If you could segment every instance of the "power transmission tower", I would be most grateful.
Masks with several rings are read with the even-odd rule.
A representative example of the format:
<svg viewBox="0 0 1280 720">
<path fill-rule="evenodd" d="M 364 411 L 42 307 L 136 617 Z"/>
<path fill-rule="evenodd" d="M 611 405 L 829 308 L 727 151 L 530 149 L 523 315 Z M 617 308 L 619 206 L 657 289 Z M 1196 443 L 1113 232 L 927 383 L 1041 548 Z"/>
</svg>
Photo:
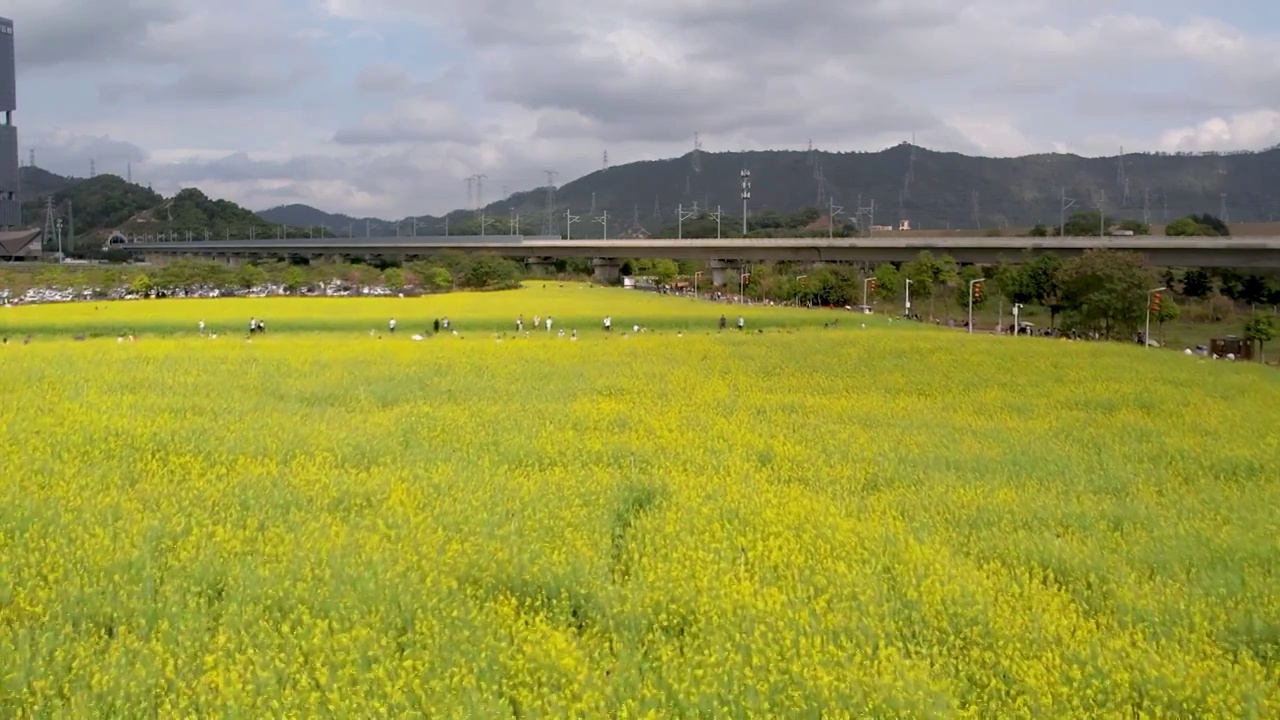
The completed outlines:
<svg viewBox="0 0 1280 720">
<path fill-rule="evenodd" d="M 550 169 L 543 172 L 547 175 L 548 180 L 546 202 L 543 221 L 542 235 L 546 236 L 557 235 L 556 228 L 555 195 L 555 178 L 559 173 Z"/>
<path fill-rule="evenodd" d="M 692 154 L 692 169 L 694 173 L 700 173 L 702 169 L 701 160 L 701 145 L 699 133 L 695 132 L 694 137 L 694 148 Z"/>
<path fill-rule="evenodd" d="M 812 139 L 809 139 L 806 161 L 808 166 L 813 167 L 816 161 L 816 157 Z"/>
<path fill-rule="evenodd" d="M 467 191 L 467 207 L 469 211 L 475 208 L 474 193 L 475 176 L 466 177 Z"/>
<path fill-rule="evenodd" d="M 29 150 L 29 167 L 35 167 L 35 149 L 33 148 Z"/>
<path fill-rule="evenodd" d="M 484 182 L 487 178 L 488 175 L 480 174 L 475 176 L 476 182 L 476 205 L 477 209 L 482 209 L 485 207 L 483 190 L 484 186 Z"/>
<path fill-rule="evenodd" d="M 46 219 L 44 233 L 45 243 L 57 241 L 56 231 L 57 225 L 52 196 L 46 198 Z M 59 254 L 61 257 L 61 248 L 59 248 Z"/>
<path fill-rule="evenodd" d="M 609 155 L 607 149 L 603 151 L 602 168 L 603 171 L 607 171 L 609 168 Z"/>
<path fill-rule="evenodd" d="M 590 215 L 594 216 L 596 209 L 596 193 L 593 192 L 591 195 L 591 201 L 590 205 L 589 214 Z"/>
<path fill-rule="evenodd" d="M 132 176 L 131 161 L 127 165 L 127 182 L 131 184 L 132 182 Z"/>
<path fill-rule="evenodd" d="M 96 170 L 95 161 L 91 158 L 89 166 L 89 176 L 92 180 L 92 178 L 96 177 Z"/>
<path fill-rule="evenodd" d="M 815 177 L 817 181 L 817 198 L 816 207 L 820 208 L 826 204 L 827 198 L 827 186 L 824 171 L 820 163 L 815 166 Z"/>
<path fill-rule="evenodd" d="M 1150 225 L 1150 188 L 1144 188 L 1143 199 L 1143 224 Z"/>
</svg>

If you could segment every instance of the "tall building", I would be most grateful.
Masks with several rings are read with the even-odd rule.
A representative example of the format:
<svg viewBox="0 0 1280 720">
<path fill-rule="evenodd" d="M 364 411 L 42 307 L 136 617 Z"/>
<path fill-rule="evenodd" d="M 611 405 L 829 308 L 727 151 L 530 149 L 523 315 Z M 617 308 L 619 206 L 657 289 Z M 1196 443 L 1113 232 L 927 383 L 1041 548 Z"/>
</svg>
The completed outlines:
<svg viewBox="0 0 1280 720">
<path fill-rule="evenodd" d="M 18 199 L 19 183 L 19 168 L 17 131 L 14 121 L 16 106 L 16 65 L 13 21 L 0 17 L 0 230 L 17 228 L 21 223 L 20 203 Z"/>
</svg>

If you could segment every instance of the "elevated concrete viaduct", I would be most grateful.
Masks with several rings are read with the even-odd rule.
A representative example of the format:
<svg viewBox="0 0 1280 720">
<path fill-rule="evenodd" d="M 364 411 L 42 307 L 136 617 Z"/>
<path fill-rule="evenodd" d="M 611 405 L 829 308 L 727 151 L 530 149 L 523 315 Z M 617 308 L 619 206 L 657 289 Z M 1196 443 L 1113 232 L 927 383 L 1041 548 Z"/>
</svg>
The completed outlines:
<svg viewBox="0 0 1280 720">
<path fill-rule="evenodd" d="M 112 246 L 154 260 L 178 256 L 215 256 L 228 259 L 275 258 L 383 257 L 406 260 L 449 252 L 486 252 L 525 260 L 536 271 L 546 273 L 558 258 L 591 258 L 597 279 L 616 283 L 622 260 L 632 258 L 700 259 L 709 261 L 713 283 L 723 287 L 743 261 L 835 262 L 877 263 L 910 261 L 922 251 L 946 255 L 963 264 L 991 264 L 1004 260 L 1016 263 L 1025 253 L 1050 254 L 1068 258 L 1098 247 L 1139 253 L 1148 265 L 1180 267 L 1217 267 L 1243 269 L 1280 269 L 1280 237 L 1175 238 L 1165 237 L 1108 237 L 1024 238 L 957 237 L 935 238 L 913 237 L 825 239 L 726 239 L 566 240 L 524 236 L 413 237 L 222 240 L 124 243 Z"/>
</svg>

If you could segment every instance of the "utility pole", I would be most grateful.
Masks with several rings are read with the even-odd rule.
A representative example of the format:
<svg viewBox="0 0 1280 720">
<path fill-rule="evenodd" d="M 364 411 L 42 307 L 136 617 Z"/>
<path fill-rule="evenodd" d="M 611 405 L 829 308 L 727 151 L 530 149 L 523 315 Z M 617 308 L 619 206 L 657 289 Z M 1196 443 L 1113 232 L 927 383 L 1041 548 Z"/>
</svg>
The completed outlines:
<svg viewBox="0 0 1280 720">
<path fill-rule="evenodd" d="M 566 221 L 566 240 L 572 240 L 571 233 L 572 224 L 580 220 L 580 216 L 573 216 L 568 208 L 565 213 Z"/>
<path fill-rule="evenodd" d="M 486 217 L 486 212 L 484 208 L 479 209 L 480 233 L 482 237 L 486 236 L 486 227 L 495 221 Z"/>
<path fill-rule="evenodd" d="M 717 210 L 713 213 L 709 213 L 710 216 L 716 220 L 717 226 L 717 241 L 722 238 L 721 226 L 722 214 L 721 206 L 717 206 Z"/>
<path fill-rule="evenodd" d="M 509 207 L 509 235 L 513 236 L 518 234 L 516 230 L 516 216 L 514 207 Z"/>
<path fill-rule="evenodd" d="M 1075 206 L 1076 202 L 1075 198 L 1068 198 L 1065 193 L 1065 186 L 1060 187 L 1060 228 L 1059 237 L 1065 237 L 1065 219 L 1067 210 Z"/>
<path fill-rule="evenodd" d="M 834 230 L 835 220 L 837 216 L 843 214 L 844 208 L 839 206 L 835 206 L 833 199 L 829 199 L 829 240 L 834 238 Z"/>
<path fill-rule="evenodd" d="M 595 218 L 595 221 L 602 224 L 603 230 L 603 234 L 602 239 L 608 241 L 608 214 L 607 210 L 604 210 L 601 217 Z"/>
<path fill-rule="evenodd" d="M 742 214 L 742 234 L 745 239 L 748 233 L 748 202 L 751 197 L 751 190 L 752 186 L 751 179 L 751 171 L 746 169 L 740 170 L 741 186 Z"/>
<path fill-rule="evenodd" d="M 682 230 L 684 220 L 695 217 L 696 213 L 689 211 L 684 211 L 682 205 L 679 205 L 677 209 L 678 219 L 678 239 L 683 239 Z"/>
</svg>

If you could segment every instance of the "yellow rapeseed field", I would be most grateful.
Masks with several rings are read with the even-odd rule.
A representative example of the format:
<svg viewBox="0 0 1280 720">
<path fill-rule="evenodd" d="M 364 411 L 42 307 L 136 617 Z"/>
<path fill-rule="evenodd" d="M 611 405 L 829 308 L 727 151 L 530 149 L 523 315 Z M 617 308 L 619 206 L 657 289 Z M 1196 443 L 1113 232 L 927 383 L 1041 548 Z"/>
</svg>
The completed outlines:
<svg viewBox="0 0 1280 720">
<path fill-rule="evenodd" d="M 28 346 L 13 338 L 0 349 L 4 500 L 0 507 L 0 717 L 739 717 L 1264 718 L 1280 716 L 1280 390 L 1274 371 L 1134 347 L 978 336 L 832 313 L 747 309 L 750 333 L 713 331 L 721 307 L 612 291 L 536 288 L 515 293 L 369 301 L 180 301 L 0 310 L 6 331 L 40 330 Z M 474 328 L 547 312 L 580 319 L 578 342 L 543 332 L 520 338 L 477 331 L 426 340 L 368 335 L 390 315 L 433 318 L 438 311 Z M 282 327 L 311 313 L 349 319 L 330 333 L 272 333 L 245 343 L 240 321 L 257 314 Z M 98 312 L 147 329 L 184 328 L 178 335 L 71 340 Z M 198 317 L 236 327 L 215 341 L 194 336 Z M 606 340 L 595 316 L 612 312 L 618 330 Z M 623 338 L 632 319 L 657 331 Z"/>
</svg>

